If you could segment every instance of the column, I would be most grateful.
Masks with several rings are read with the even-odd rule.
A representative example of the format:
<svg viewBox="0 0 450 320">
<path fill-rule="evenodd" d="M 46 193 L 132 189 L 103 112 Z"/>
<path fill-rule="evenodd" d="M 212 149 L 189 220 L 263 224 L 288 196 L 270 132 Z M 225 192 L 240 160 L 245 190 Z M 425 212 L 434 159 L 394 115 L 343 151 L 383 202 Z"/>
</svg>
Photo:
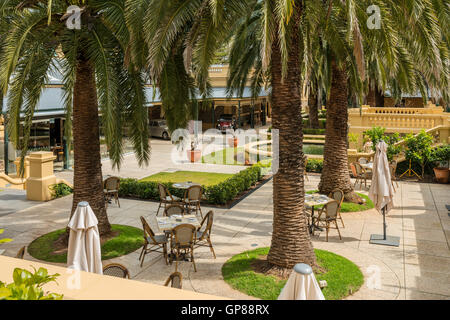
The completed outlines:
<svg viewBox="0 0 450 320">
<path fill-rule="evenodd" d="M 29 158 L 30 166 L 30 177 L 26 180 L 27 198 L 28 200 L 41 201 L 47 201 L 52 199 L 51 190 L 48 188 L 52 185 L 56 184 L 56 178 L 53 171 L 53 162 L 56 158 L 52 152 L 37 152 L 30 154 Z"/>
</svg>

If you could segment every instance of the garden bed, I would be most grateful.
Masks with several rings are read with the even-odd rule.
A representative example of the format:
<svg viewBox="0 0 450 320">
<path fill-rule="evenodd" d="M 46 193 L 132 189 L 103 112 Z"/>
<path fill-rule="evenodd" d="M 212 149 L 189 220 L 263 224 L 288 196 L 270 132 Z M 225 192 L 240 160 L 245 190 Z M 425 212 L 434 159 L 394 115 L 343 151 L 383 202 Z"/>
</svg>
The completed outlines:
<svg viewBox="0 0 450 320">
<path fill-rule="evenodd" d="M 258 248 L 258 249 L 244 252 L 234 256 L 225 263 L 222 268 L 222 272 L 224 279 L 232 288 L 251 296 L 266 300 L 276 300 L 285 284 L 287 280 L 273 275 L 266 275 L 257 271 L 256 265 L 259 260 L 264 260 L 269 252 L 269 248 Z M 322 292 L 327 300 L 340 300 L 356 292 L 361 287 L 364 282 L 363 274 L 355 264 L 349 260 L 336 254 L 327 251 L 315 249 L 318 265 L 324 272 L 315 272 L 316 281 L 327 280 L 327 287 L 323 288 Z"/>
</svg>

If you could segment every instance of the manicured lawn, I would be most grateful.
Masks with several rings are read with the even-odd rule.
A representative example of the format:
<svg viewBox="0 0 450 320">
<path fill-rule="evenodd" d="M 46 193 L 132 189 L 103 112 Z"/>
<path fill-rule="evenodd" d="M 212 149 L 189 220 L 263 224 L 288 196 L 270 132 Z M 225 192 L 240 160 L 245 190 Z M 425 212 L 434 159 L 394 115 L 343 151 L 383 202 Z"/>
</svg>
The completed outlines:
<svg viewBox="0 0 450 320">
<path fill-rule="evenodd" d="M 222 268 L 222 273 L 225 281 L 232 287 L 248 295 L 267 300 L 275 300 L 279 295 L 286 282 L 286 281 L 273 276 L 267 276 L 253 271 L 251 265 L 257 258 L 268 254 L 269 248 L 260 248 L 258 249 L 244 252 L 234 256 L 225 263 Z M 357 291 L 362 285 L 364 281 L 363 275 L 359 269 L 354 263 L 343 257 L 327 251 L 315 249 L 318 264 L 326 271 L 322 273 L 315 274 L 317 281 L 326 280 L 328 285 L 322 291 L 327 300 L 340 300 Z"/>
<path fill-rule="evenodd" d="M 143 232 L 141 229 L 129 226 L 121 225 L 112 225 L 112 230 L 119 232 L 118 236 L 107 241 L 101 246 L 102 260 L 106 260 L 125 255 L 134 251 L 144 245 Z M 49 262 L 63 263 L 67 263 L 67 252 L 58 254 L 53 253 L 55 241 L 65 232 L 65 229 L 60 229 L 44 235 L 34 240 L 28 247 L 28 251 L 30 255 L 37 259 Z"/>
<path fill-rule="evenodd" d="M 366 201 L 365 204 L 360 205 L 355 203 L 343 202 L 341 209 L 341 212 L 359 212 L 368 210 L 374 208 L 374 204 L 373 203 L 369 198 L 369 197 L 363 194 L 359 193 L 356 193 Z M 309 194 L 317 193 L 319 191 L 317 190 L 312 190 L 310 191 L 305 192 Z M 317 206 L 314 208 L 320 208 L 324 206 L 322 206 Z"/>
<path fill-rule="evenodd" d="M 224 181 L 229 178 L 233 176 L 232 174 L 214 173 L 207 172 L 185 171 L 177 171 L 175 172 L 161 172 L 145 178 L 140 180 L 141 181 L 167 182 L 173 183 L 191 181 L 199 184 L 205 186 L 209 186 L 217 184 Z"/>
<path fill-rule="evenodd" d="M 215 164 L 238 165 L 243 165 L 246 161 L 237 161 L 236 159 L 238 154 L 242 154 L 242 158 L 246 159 L 244 155 L 244 147 L 239 147 L 235 148 L 231 147 L 215 152 L 213 152 L 202 157 L 202 163 Z"/>
</svg>

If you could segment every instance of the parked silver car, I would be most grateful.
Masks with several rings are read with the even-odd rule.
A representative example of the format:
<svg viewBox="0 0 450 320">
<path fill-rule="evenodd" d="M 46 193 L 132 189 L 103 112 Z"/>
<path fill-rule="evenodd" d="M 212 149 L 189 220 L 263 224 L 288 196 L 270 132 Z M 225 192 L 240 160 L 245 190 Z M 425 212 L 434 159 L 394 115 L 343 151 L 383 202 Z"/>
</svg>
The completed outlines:
<svg viewBox="0 0 450 320">
<path fill-rule="evenodd" d="M 163 138 L 163 139 L 168 140 L 170 139 L 170 135 L 166 120 L 150 120 L 149 123 L 150 134 L 151 136 Z"/>
</svg>

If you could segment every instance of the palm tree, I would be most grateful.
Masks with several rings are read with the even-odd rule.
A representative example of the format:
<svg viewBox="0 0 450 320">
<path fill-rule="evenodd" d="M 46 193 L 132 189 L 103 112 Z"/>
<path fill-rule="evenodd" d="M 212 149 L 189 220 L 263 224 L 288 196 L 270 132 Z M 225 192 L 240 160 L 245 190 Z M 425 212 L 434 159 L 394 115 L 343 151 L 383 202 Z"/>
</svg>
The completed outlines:
<svg viewBox="0 0 450 320">
<path fill-rule="evenodd" d="M 0 39 L 0 83 L 8 97 L 7 110 L 9 115 L 8 130 L 11 138 L 22 152 L 22 160 L 27 151 L 33 114 L 51 70 L 59 68 L 64 78 L 64 104 L 66 112 L 66 139 L 70 141 L 70 136 L 73 131 L 74 163 L 74 192 L 72 208 L 72 215 L 79 201 L 88 201 L 93 209 L 99 221 L 99 229 L 101 236 L 107 235 L 111 230 L 106 211 L 103 193 L 100 151 L 99 124 L 103 127 L 110 158 L 114 166 L 119 168 L 122 159 L 123 143 L 122 127 L 129 126 L 131 140 L 140 164 L 148 163 L 149 155 L 149 145 L 147 123 L 148 114 L 145 105 L 145 78 L 138 65 L 131 63 L 127 57 L 129 38 L 129 34 L 124 15 L 125 7 L 125 0 L 100 1 L 26 0 L 3 1 L 0 7 L 1 19 L 8 19 L 7 36 Z M 71 17 L 66 10 L 71 5 L 78 5 L 81 13 L 81 29 L 69 29 L 65 22 Z M 20 124 L 22 113 L 24 118 L 23 137 L 20 136 Z M 57 59 L 57 53 L 62 57 Z"/>
<path fill-rule="evenodd" d="M 326 142 L 324 152 L 324 165 L 318 190 L 326 194 L 337 188 L 344 190 L 346 201 L 357 202 L 361 200 L 354 192 L 348 174 L 347 146 L 348 96 L 357 96 L 360 101 L 364 92 L 364 87 L 368 87 L 369 81 L 365 79 L 366 70 L 369 69 L 369 76 L 376 80 L 375 86 L 390 83 L 391 87 L 410 92 L 424 87 L 424 83 L 417 75 L 412 62 L 416 61 L 416 66 L 424 66 L 423 53 L 433 63 L 421 68 L 422 73 L 442 75 L 435 81 L 435 85 L 444 88 L 448 77 L 443 70 L 442 56 L 446 56 L 446 50 L 438 50 L 441 34 L 433 23 L 435 14 L 426 4 L 427 0 L 423 0 L 419 8 L 421 13 L 413 17 L 414 21 L 405 23 L 405 17 L 411 17 L 405 11 L 417 12 L 417 1 L 409 1 L 400 4 L 395 1 L 375 1 L 382 11 L 382 30 L 368 30 L 364 24 L 357 21 L 367 21 L 366 9 L 369 3 L 362 1 L 358 2 L 348 1 L 345 6 L 342 2 L 330 2 L 329 14 L 325 18 L 323 36 L 327 41 L 329 53 L 327 57 L 331 72 L 331 82 L 327 116 Z M 415 19 L 420 20 L 413 30 L 418 33 L 411 38 L 410 28 L 405 27 L 411 23 L 415 24 Z M 418 43 L 417 39 L 422 39 L 423 44 Z"/>
<path fill-rule="evenodd" d="M 302 142 L 300 49 L 299 27 L 302 13 L 302 1 L 238 1 L 234 0 L 216 1 L 173 1 L 155 0 L 150 2 L 144 1 L 134 1 L 134 12 L 138 12 L 129 22 L 136 35 L 133 39 L 145 39 L 150 75 L 155 84 L 161 88 L 161 96 L 166 114 L 170 117 L 169 122 L 177 123 L 176 117 L 184 118 L 188 111 L 187 105 L 192 101 L 192 95 L 185 91 L 180 109 L 184 115 L 172 115 L 175 107 L 169 96 L 181 91 L 177 84 L 177 77 L 188 80 L 182 82 L 190 84 L 206 98 L 209 93 L 207 71 L 214 59 L 214 54 L 232 35 L 234 40 L 230 56 L 230 72 L 229 92 L 237 91 L 241 95 L 249 77 L 251 79 L 253 92 L 256 96 L 266 79 L 270 79 L 273 110 L 273 128 L 279 131 L 279 146 L 278 171 L 274 178 L 274 223 L 271 249 L 268 256 L 268 270 L 290 271 L 294 264 L 302 262 L 315 266 L 316 262 L 308 231 L 306 217 L 303 212 L 304 206 L 304 189 L 302 153 Z M 170 87 L 172 88 L 171 94 L 163 92 Z M 143 24 L 142 32 L 138 27 Z"/>
</svg>

